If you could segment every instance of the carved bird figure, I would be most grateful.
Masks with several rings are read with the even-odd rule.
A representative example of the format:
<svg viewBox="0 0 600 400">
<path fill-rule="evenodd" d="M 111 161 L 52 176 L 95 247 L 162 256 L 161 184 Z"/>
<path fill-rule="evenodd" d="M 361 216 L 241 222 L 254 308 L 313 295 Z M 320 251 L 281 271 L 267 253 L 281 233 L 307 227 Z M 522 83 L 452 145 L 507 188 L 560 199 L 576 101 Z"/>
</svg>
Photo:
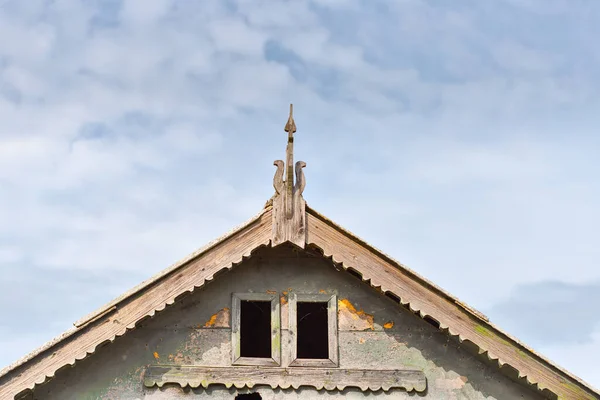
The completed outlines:
<svg viewBox="0 0 600 400">
<path fill-rule="evenodd" d="M 295 168 L 296 182 L 294 188 L 294 193 L 298 195 L 301 195 L 304 189 L 306 184 L 305 177 L 303 172 L 303 168 L 306 167 L 306 163 L 303 161 L 299 161 L 295 163 Z"/>
<path fill-rule="evenodd" d="M 284 173 L 284 162 L 281 160 L 277 160 L 273 162 L 277 169 L 274 176 L 273 185 L 275 189 L 277 194 L 281 194 L 283 192 L 284 188 L 284 183 L 283 179 Z"/>
</svg>

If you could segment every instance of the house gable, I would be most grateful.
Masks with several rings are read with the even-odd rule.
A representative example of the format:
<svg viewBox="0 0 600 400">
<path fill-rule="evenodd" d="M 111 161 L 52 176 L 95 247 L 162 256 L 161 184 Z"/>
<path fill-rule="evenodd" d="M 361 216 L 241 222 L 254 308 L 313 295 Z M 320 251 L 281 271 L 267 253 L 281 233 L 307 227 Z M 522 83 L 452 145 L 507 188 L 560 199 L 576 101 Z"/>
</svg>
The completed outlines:
<svg viewBox="0 0 600 400">
<path fill-rule="evenodd" d="M 339 398 L 366 392 L 375 397 L 414 398 L 414 392 L 418 391 L 427 398 L 452 398 L 493 399 L 518 398 L 536 400 L 544 398 L 532 387 L 520 384 L 503 375 L 494 366 L 486 364 L 457 341 L 367 285 L 311 249 L 304 251 L 288 245 L 260 248 L 250 258 L 200 289 L 180 299 L 153 318 L 140 322 L 135 330 L 96 350 L 95 354 L 69 368 L 59 371 L 53 379 L 35 389 L 32 397 L 39 400 L 112 398 L 129 399 L 143 398 L 164 399 L 216 397 L 230 399 L 240 392 L 257 391 L 265 398 L 325 396 Z M 339 370 L 341 378 L 355 371 L 359 373 L 347 387 L 342 380 L 333 381 L 331 375 L 315 373 L 315 368 L 291 368 L 290 336 L 289 301 L 293 295 L 307 293 L 336 295 L 338 303 L 339 367 L 322 371 Z M 251 369 L 259 375 L 251 379 L 238 373 L 242 367 L 231 366 L 231 331 L 232 293 L 245 293 L 277 294 L 281 307 L 281 368 Z M 409 374 L 422 373 L 427 377 L 426 387 L 404 387 L 380 389 L 377 376 L 392 370 L 405 382 L 413 382 Z M 291 388 L 275 374 L 281 369 L 298 376 Z M 195 380 L 194 368 L 201 372 L 212 367 L 210 379 Z M 185 366 L 176 374 L 167 374 L 177 366 Z M 166 371 L 165 375 L 149 375 L 148 371 Z M 267 379 L 261 384 L 256 379 L 265 375 Z M 372 376 L 365 376 L 365 371 L 371 371 Z"/>
</svg>

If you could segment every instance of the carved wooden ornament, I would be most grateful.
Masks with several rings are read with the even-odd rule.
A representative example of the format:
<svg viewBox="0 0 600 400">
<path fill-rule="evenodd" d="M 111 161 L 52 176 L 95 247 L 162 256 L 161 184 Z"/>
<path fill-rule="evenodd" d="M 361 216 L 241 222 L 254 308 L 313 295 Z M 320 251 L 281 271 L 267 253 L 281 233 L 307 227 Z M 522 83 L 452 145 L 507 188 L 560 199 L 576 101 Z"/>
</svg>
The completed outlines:
<svg viewBox="0 0 600 400">
<path fill-rule="evenodd" d="M 306 238 L 306 222 L 305 201 L 302 196 L 305 185 L 305 180 L 303 170 L 307 163 L 301 161 L 296 162 L 294 169 L 293 164 L 293 135 L 296 131 L 296 126 L 293 117 L 293 105 L 290 105 L 290 112 L 289 117 L 284 129 L 288 134 L 288 141 L 286 151 L 286 164 L 281 160 L 277 160 L 273 163 L 277 168 L 273 183 L 275 190 L 273 201 L 272 245 L 275 246 L 288 241 L 302 248 L 305 248 Z M 296 181 L 294 185 L 294 171 L 296 177 Z"/>
</svg>

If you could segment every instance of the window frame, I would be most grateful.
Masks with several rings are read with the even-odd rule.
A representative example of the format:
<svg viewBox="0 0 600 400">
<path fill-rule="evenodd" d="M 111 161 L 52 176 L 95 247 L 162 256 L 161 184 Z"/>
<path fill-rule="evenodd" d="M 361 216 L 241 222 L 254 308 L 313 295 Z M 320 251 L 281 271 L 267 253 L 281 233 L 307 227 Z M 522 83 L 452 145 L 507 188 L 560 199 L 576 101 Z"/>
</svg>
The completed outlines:
<svg viewBox="0 0 600 400">
<path fill-rule="evenodd" d="M 339 365 L 337 303 L 337 296 L 334 294 L 302 294 L 290 293 L 288 300 L 289 316 L 290 348 L 290 367 L 338 367 Z M 297 302 L 320 302 L 327 303 L 328 317 L 328 347 L 329 359 L 302 359 L 297 357 Z"/>
<path fill-rule="evenodd" d="M 231 335 L 232 355 L 232 365 L 269 366 L 280 366 L 281 362 L 281 332 L 280 303 L 278 294 L 256 293 L 232 293 Z M 271 304 L 271 358 L 251 357 L 241 357 L 241 334 L 240 330 L 241 322 L 241 301 L 269 301 Z"/>
</svg>

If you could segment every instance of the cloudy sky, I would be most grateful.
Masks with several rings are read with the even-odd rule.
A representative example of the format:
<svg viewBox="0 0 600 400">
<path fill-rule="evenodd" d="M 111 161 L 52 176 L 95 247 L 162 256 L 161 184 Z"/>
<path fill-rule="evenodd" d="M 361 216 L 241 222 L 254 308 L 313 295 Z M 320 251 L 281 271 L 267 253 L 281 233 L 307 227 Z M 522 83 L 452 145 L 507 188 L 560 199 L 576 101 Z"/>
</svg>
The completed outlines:
<svg viewBox="0 0 600 400">
<path fill-rule="evenodd" d="M 294 103 L 297 127 L 295 156 L 307 162 L 305 198 L 310 205 L 488 315 L 492 321 L 595 386 L 600 386 L 600 252 L 599 243 L 600 209 L 600 112 L 600 2 L 593 0 L 400 0 L 230 1 L 108 0 L 0 0 L 0 305 L 0 365 L 6 365 L 70 327 L 74 321 L 260 211 L 272 192 L 273 160 L 284 157 L 286 135 L 283 131 L 290 101 Z"/>
</svg>

